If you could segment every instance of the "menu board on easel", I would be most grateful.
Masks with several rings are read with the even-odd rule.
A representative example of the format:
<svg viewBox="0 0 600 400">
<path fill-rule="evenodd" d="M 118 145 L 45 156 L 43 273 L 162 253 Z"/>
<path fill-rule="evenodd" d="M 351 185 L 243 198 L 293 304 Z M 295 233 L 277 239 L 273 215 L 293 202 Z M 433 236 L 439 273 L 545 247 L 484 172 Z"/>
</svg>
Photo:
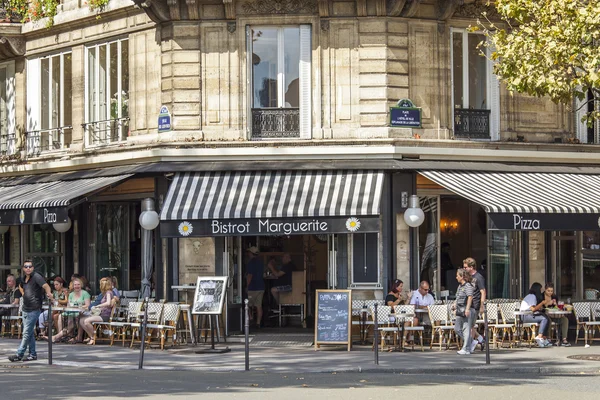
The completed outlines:
<svg viewBox="0 0 600 400">
<path fill-rule="evenodd" d="M 222 313 L 227 284 L 227 277 L 198 277 L 197 280 L 193 306 L 192 310 L 192 314 L 207 314 L 218 315 Z"/>
<path fill-rule="evenodd" d="M 315 317 L 316 315 L 315 332 L 315 350 L 324 344 L 335 345 L 343 344 L 348 346 L 348 352 L 351 348 L 351 306 L 352 302 L 351 297 L 351 290 L 317 290 L 316 294 Z"/>
</svg>

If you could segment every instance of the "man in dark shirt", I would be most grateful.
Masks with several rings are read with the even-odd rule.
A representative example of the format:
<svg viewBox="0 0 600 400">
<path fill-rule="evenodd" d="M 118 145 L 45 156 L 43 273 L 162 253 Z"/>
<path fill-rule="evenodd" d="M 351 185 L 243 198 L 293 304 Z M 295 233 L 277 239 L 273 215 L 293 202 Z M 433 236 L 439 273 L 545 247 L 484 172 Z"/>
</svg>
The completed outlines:
<svg viewBox="0 0 600 400">
<path fill-rule="evenodd" d="M 294 270 L 294 266 L 291 260 L 291 257 L 289 253 L 285 253 L 282 257 L 282 265 L 280 269 L 277 269 L 273 263 L 269 263 L 268 266 L 271 271 L 273 275 L 277 277 L 276 286 L 272 287 L 271 292 L 278 305 L 280 302 L 280 292 L 288 292 L 292 291 L 292 271 Z"/>
<path fill-rule="evenodd" d="M 263 276 L 264 272 L 264 265 L 261 259 L 258 255 L 259 251 L 257 247 L 253 246 L 247 250 L 248 260 L 246 267 L 246 274 L 249 305 L 249 308 L 256 307 L 256 322 L 257 326 L 260 326 L 263 314 L 262 303 L 263 296 L 265 289 L 265 285 Z"/>
<path fill-rule="evenodd" d="M 23 330 L 22 342 L 17 350 L 17 354 L 8 357 L 11 362 L 20 361 L 32 361 L 37 360 L 35 337 L 35 327 L 41 313 L 44 294 L 52 301 L 53 298 L 50 287 L 42 276 L 34 271 L 32 260 L 26 260 L 23 265 L 23 274 L 19 287 L 23 300 L 22 308 Z M 29 347 L 29 355 L 25 358 L 25 351 Z"/>
<path fill-rule="evenodd" d="M 472 278 L 472 284 L 474 287 L 473 302 L 472 306 L 478 313 L 482 314 L 484 310 L 484 303 L 486 299 L 485 278 L 477 270 L 477 263 L 471 256 L 463 261 L 463 266 L 470 274 Z M 471 353 L 476 347 L 480 343 L 482 351 L 484 348 L 484 337 L 477 332 L 477 328 L 474 326 L 472 330 L 472 336 L 473 340 L 471 346 Z"/>
<path fill-rule="evenodd" d="M 17 287 L 16 282 L 14 275 L 9 274 L 6 280 L 7 286 L 7 290 L 3 297 L 0 301 L 0 304 L 11 304 L 16 307 L 13 309 L 4 308 L 0 309 L 0 316 L 5 316 L 16 315 L 18 305 L 19 305 L 21 294 Z"/>
</svg>

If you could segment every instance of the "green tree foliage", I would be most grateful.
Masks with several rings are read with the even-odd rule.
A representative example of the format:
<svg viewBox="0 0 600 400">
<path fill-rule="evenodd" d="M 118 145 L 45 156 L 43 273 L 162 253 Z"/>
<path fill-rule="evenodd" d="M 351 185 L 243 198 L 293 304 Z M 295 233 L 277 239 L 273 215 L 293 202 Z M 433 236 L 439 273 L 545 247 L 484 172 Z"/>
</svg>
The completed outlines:
<svg viewBox="0 0 600 400">
<path fill-rule="evenodd" d="M 529 94 L 535 96 L 547 96 L 555 102 L 571 105 L 574 98 L 586 101 L 588 93 L 592 93 L 593 99 L 600 100 L 600 0 L 495 0 L 495 6 L 503 23 L 490 22 L 484 12 L 484 20 L 480 22 L 478 28 L 483 30 L 489 40 L 483 44 L 491 49 L 491 57 L 496 63 L 493 70 L 506 85 L 509 91 Z M 600 118 L 600 113 L 596 111 L 586 116 L 589 122 Z"/>
</svg>

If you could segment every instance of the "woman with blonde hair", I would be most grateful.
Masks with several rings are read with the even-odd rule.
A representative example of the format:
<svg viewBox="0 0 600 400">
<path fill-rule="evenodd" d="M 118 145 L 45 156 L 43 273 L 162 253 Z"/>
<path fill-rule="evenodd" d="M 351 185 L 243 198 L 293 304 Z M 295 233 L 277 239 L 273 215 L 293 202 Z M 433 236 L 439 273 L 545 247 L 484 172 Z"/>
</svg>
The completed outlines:
<svg viewBox="0 0 600 400">
<path fill-rule="evenodd" d="M 80 308 L 83 310 L 87 310 L 89 306 L 91 297 L 89 293 L 83 289 L 83 283 L 81 279 L 76 277 L 71 279 L 72 291 L 68 296 L 68 307 L 76 308 Z M 58 329 L 58 333 L 52 337 L 53 342 L 57 342 L 63 338 L 63 336 L 72 334 L 75 324 L 75 322 L 79 315 L 79 313 L 75 311 L 63 311 L 63 317 L 67 319 L 67 329 L 63 331 L 63 325 L 62 318 L 58 318 L 57 323 Z M 71 339 L 68 343 L 76 343 L 76 339 Z"/>
<path fill-rule="evenodd" d="M 93 311 L 95 307 L 100 309 L 99 315 L 85 315 L 80 318 L 80 328 L 78 336 L 78 340 L 82 339 L 84 330 L 88 334 L 89 338 L 86 344 L 94 345 L 94 331 L 93 322 L 107 322 L 110 317 L 112 306 L 112 299 L 114 296 L 112 290 L 112 281 L 108 276 L 100 280 L 101 301 L 99 305 L 95 306 L 92 310 Z"/>
</svg>

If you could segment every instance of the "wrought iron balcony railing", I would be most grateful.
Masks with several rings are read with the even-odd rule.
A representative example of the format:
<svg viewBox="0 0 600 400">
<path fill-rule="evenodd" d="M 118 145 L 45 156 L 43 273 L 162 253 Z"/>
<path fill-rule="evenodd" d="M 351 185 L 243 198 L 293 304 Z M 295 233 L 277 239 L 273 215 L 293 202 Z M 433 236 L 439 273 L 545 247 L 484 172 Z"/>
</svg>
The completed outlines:
<svg viewBox="0 0 600 400">
<path fill-rule="evenodd" d="M 267 138 L 300 138 L 300 125 L 299 120 L 300 116 L 300 112 L 299 108 L 252 108 L 252 138 L 260 139 Z"/>
<path fill-rule="evenodd" d="M 9 0 L 0 0 L 0 22 L 6 22 L 17 23 L 21 22 L 23 17 L 17 12 L 12 10 L 15 8 L 11 5 Z"/>
<path fill-rule="evenodd" d="M 13 155 L 16 151 L 16 133 L 10 133 L 6 134 L 0 134 L 0 155 Z"/>
<path fill-rule="evenodd" d="M 43 130 L 38 130 L 25 132 L 26 140 L 26 154 L 30 156 L 38 156 L 41 152 L 63 150 L 68 149 L 72 139 L 72 126 L 64 126 L 56 128 Z"/>
<path fill-rule="evenodd" d="M 97 146 L 108 145 L 108 144 L 121 142 L 126 139 L 129 134 L 129 117 L 124 117 L 122 118 L 89 122 L 82 125 L 84 129 L 86 137 L 86 146 Z"/>
<path fill-rule="evenodd" d="M 454 109 L 454 136 L 457 138 L 480 139 L 490 139 L 490 110 L 468 109 Z"/>
</svg>

